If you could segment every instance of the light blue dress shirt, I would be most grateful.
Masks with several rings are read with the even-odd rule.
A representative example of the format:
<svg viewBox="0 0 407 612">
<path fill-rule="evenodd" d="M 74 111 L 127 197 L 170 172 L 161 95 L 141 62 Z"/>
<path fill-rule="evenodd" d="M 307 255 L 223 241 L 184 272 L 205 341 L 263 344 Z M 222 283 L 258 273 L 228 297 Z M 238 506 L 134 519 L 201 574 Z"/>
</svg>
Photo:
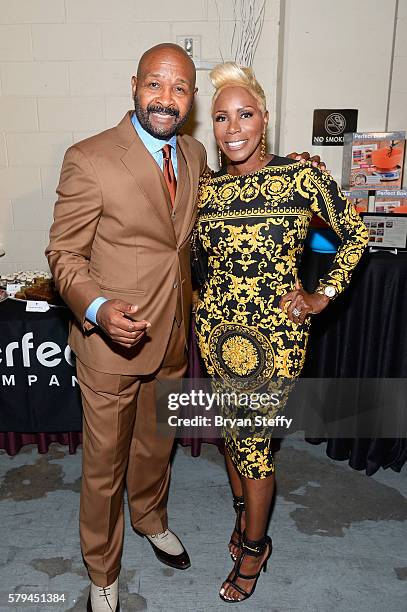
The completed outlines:
<svg viewBox="0 0 407 612">
<path fill-rule="evenodd" d="M 165 141 L 161 139 L 156 138 L 147 132 L 141 125 L 135 113 L 133 113 L 131 120 L 134 127 L 138 135 L 149 152 L 153 157 L 161 169 L 163 169 L 163 157 L 162 148 L 168 143 L 171 147 L 171 158 L 176 178 L 178 178 L 178 171 L 176 147 L 176 135 L 172 136 L 169 140 Z"/>
<path fill-rule="evenodd" d="M 169 140 L 166 141 L 156 138 L 147 132 L 141 125 L 135 113 L 133 113 L 131 119 L 133 125 L 138 135 L 146 148 L 161 169 L 163 169 L 163 156 L 162 149 L 167 143 L 172 147 L 171 158 L 176 178 L 178 178 L 178 171 L 176 147 L 176 135 L 172 136 Z M 97 324 L 96 316 L 99 308 L 107 299 L 101 296 L 95 299 L 89 306 L 86 312 L 86 318 L 93 323 Z"/>
</svg>

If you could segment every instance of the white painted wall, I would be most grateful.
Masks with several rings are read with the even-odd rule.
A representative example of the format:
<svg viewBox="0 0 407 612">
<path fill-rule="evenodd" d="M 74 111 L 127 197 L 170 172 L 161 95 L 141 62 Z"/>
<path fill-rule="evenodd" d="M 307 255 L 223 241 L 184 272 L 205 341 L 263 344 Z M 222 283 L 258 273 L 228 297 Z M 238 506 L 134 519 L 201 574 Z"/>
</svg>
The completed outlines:
<svg viewBox="0 0 407 612">
<path fill-rule="evenodd" d="M 321 155 L 337 179 L 341 178 L 342 147 L 312 147 L 312 130 L 313 112 L 314 108 L 359 108 L 358 129 L 362 131 L 381 131 L 385 129 L 390 79 L 396 0 L 340 0 L 309 0 L 302 2 L 295 0 L 286 0 L 285 7 L 284 41 L 282 53 L 283 71 L 281 103 L 280 151 L 307 150 Z M 391 101 L 391 121 L 389 127 L 393 129 L 407 129 L 407 0 L 400 0 L 396 50 Z"/>
<path fill-rule="evenodd" d="M 60 167 L 64 152 L 72 143 L 118 123 L 127 109 L 133 107 L 130 91 L 130 77 L 136 71 L 138 59 L 145 50 L 155 44 L 166 41 L 176 42 L 176 35 L 200 35 L 202 39 L 202 58 L 210 60 L 228 59 L 233 26 L 232 0 L 172 0 L 168 2 L 140 2 L 135 0 L 0 0 L 0 241 L 7 253 L 0 260 L 0 272 L 43 267 L 47 264 L 43 253 L 47 243 Z M 256 61 L 259 75 L 274 106 L 278 39 L 279 0 L 267 0 L 266 22 Z M 209 149 L 211 165 L 216 166 L 216 152 L 212 142 L 209 115 L 211 88 L 207 72 L 198 72 L 199 93 L 195 116 L 195 134 Z"/>
</svg>

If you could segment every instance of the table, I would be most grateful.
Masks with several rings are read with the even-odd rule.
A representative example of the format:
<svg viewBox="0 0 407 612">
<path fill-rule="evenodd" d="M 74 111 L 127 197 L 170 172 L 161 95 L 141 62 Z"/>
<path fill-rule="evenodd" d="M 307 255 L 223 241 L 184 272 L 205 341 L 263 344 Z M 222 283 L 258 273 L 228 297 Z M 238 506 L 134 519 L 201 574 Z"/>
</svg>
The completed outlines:
<svg viewBox="0 0 407 612">
<path fill-rule="evenodd" d="M 403 252 L 396 255 L 386 252 L 365 253 L 354 273 L 350 287 L 313 320 L 303 377 L 340 378 L 407 378 L 407 324 L 406 320 L 407 298 L 407 253 Z M 346 439 L 334 438 L 327 441 L 326 453 L 332 458 L 338 460 L 349 460 L 349 465 L 370 475 L 382 467 L 399 471 L 407 459 L 407 439 Z M 318 254 L 306 249 L 302 260 L 301 277 L 305 288 L 310 292 L 316 287 L 317 281 L 329 268 L 335 255 Z M 312 443 L 321 443 L 319 439 L 308 439 Z"/>
</svg>

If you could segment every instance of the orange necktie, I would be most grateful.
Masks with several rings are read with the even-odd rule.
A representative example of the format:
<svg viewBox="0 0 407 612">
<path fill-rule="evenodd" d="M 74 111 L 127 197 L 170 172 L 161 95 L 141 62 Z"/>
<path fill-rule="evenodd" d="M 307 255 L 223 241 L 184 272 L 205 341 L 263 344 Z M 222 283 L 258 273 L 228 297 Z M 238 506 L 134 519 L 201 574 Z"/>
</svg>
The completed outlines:
<svg viewBox="0 0 407 612">
<path fill-rule="evenodd" d="M 171 200 L 172 205 L 173 207 L 175 202 L 176 188 L 177 184 L 174 170 L 173 165 L 171 159 L 171 146 L 167 144 L 162 148 L 163 154 L 163 163 L 164 161 L 163 170 L 164 178 L 167 185 Z"/>
</svg>

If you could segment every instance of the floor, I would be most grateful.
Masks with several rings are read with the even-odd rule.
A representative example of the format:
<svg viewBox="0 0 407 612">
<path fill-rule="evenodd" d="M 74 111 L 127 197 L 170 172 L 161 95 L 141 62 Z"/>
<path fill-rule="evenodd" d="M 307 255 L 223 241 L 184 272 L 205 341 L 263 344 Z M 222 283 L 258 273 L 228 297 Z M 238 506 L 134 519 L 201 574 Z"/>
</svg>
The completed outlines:
<svg viewBox="0 0 407 612">
<path fill-rule="evenodd" d="M 285 439 L 276 457 L 278 488 L 269 532 L 273 539 L 274 548 L 267 573 L 261 575 L 255 595 L 237 609 L 273 612 L 405 612 L 407 608 L 407 466 L 399 473 L 381 469 L 373 478 L 352 470 L 347 464 L 333 461 L 326 456 L 324 446 L 313 446 L 295 437 Z M 25 447 L 14 459 L 0 451 L 0 580 L 0 611 L 85 611 L 88 591 L 88 579 L 82 563 L 78 535 L 78 518 L 81 452 L 70 456 L 63 447 L 53 445 L 47 455 L 39 455 L 34 447 Z M 122 610 L 128 612 L 147 610 L 154 612 L 204 612 L 230 609 L 218 598 L 218 588 L 231 567 L 226 545 L 232 529 L 233 513 L 222 457 L 214 446 L 206 445 L 200 458 L 190 458 L 189 449 L 178 448 L 174 461 L 169 506 L 171 527 L 181 537 L 191 556 L 193 567 L 182 573 L 158 563 L 146 541 L 133 533 L 127 519 L 120 587 Z M 8 594 L 25 592 L 65 594 L 65 604 L 20 605 L 7 603 Z"/>
</svg>

